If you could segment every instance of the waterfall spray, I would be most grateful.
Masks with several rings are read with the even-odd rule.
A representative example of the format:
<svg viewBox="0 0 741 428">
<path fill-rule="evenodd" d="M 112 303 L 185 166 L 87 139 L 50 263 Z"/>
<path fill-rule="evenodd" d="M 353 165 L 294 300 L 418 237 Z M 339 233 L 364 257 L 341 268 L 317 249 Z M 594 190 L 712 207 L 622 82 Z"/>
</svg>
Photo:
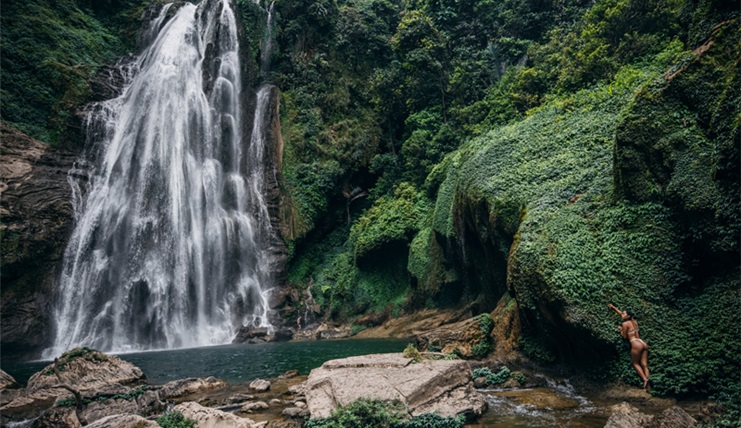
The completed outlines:
<svg viewBox="0 0 741 428">
<path fill-rule="evenodd" d="M 240 99 L 242 90 L 236 17 L 229 1 L 205 0 L 199 5 L 183 4 L 172 17 L 167 4 L 149 26 L 151 43 L 130 67 L 132 71 L 120 97 L 94 105 L 86 122 L 93 167 L 85 198 L 76 198 L 76 225 L 64 255 L 63 270 L 55 300 L 56 342 L 43 354 L 48 358 L 75 346 L 89 346 L 108 352 L 185 347 L 229 343 L 240 326 L 269 327 L 267 293 L 272 284 L 269 255 L 264 249 L 271 230 L 263 195 L 263 131 L 260 117 L 255 117 L 255 129 L 249 145 L 242 141 L 243 129 Z"/>
</svg>

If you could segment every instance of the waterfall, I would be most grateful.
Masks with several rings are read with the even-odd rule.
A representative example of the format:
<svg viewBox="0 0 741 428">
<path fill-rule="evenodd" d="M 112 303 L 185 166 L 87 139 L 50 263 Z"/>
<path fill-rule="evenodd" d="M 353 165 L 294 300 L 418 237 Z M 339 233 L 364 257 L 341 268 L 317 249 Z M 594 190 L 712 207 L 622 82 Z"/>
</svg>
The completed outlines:
<svg viewBox="0 0 741 428">
<path fill-rule="evenodd" d="M 270 62 L 274 47 L 273 31 L 275 2 L 273 0 L 266 9 L 267 15 L 265 34 L 261 48 L 261 57 L 260 76 L 265 77 L 269 74 Z"/>
<path fill-rule="evenodd" d="M 267 87 L 259 91 L 252 139 L 245 145 L 240 100 L 242 90 L 236 17 L 229 1 L 205 0 L 199 5 L 183 3 L 174 15 L 167 4 L 143 34 L 152 41 L 131 65 L 121 96 L 92 106 L 87 119 L 90 177 L 84 197 L 75 198 L 76 225 L 65 252 L 60 283 L 55 297 L 56 341 L 43 355 L 50 358 L 77 345 L 115 352 L 198 346 L 229 343 L 240 326 L 269 327 L 267 295 L 271 287 L 270 256 L 264 249 L 271 230 L 263 193 L 264 132 L 260 109 L 266 109 Z"/>
</svg>

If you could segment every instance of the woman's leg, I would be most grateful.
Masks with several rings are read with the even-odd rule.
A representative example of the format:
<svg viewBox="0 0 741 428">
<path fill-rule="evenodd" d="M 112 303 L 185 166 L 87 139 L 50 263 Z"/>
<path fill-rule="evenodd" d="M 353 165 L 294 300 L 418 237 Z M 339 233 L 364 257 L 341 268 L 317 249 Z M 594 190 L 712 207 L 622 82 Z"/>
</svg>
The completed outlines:
<svg viewBox="0 0 741 428">
<path fill-rule="evenodd" d="M 648 388 L 648 384 L 649 370 L 647 364 L 648 349 L 648 345 L 644 343 L 643 350 L 642 348 L 641 355 L 641 366 L 643 370 L 643 372 L 645 376 L 644 385 L 644 389 Z"/>
<path fill-rule="evenodd" d="M 641 359 L 643 351 L 643 346 L 638 346 L 637 340 L 631 343 L 631 358 L 633 366 L 639 376 L 645 385 L 647 381 L 647 377 L 644 372 L 643 367 L 641 363 Z"/>
</svg>

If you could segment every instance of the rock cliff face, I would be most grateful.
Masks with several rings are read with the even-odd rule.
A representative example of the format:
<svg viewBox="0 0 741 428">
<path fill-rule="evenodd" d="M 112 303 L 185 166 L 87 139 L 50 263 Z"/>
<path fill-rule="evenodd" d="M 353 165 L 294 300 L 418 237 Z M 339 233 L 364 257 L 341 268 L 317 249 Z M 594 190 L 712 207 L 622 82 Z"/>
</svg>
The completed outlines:
<svg viewBox="0 0 741 428">
<path fill-rule="evenodd" d="M 33 351 L 49 342 L 50 306 L 54 283 L 59 274 L 58 267 L 64 251 L 73 219 L 72 190 L 66 178 L 78 154 L 68 148 L 53 148 L 44 143 L 34 140 L 17 130 L 2 124 L 3 155 L 0 159 L 0 188 L 2 195 L 0 206 L 2 241 L 2 295 L 0 310 L 2 314 L 1 331 L 4 352 Z"/>
<path fill-rule="evenodd" d="M 265 185 L 265 197 L 271 222 L 272 233 L 270 238 L 269 249 L 273 262 L 272 270 L 277 284 L 284 284 L 288 250 L 280 234 L 281 226 L 280 211 L 283 197 L 281 189 L 282 175 L 282 161 L 284 145 L 281 132 L 280 115 L 280 91 L 276 86 L 270 86 L 268 113 L 265 118 L 266 123 L 268 145 L 266 147 L 265 160 L 266 164 L 264 181 Z"/>
</svg>

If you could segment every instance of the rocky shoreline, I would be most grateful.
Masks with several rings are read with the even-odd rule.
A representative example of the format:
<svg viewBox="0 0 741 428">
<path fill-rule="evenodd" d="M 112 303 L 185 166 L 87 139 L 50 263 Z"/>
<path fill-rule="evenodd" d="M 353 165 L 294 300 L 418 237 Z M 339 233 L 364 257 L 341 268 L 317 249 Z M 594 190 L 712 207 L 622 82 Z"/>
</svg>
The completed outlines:
<svg viewBox="0 0 741 428">
<path fill-rule="evenodd" d="M 273 379 L 258 379 L 242 384 L 231 384 L 212 377 L 181 379 L 161 385 L 150 385 L 141 369 L 115 356 L 84 348 L 78 348 L 66 353 L 30 378 L 23 389 L 6 373 L 0 371 L 0 410 L 2 427 L 134 427 L 161 426 L 156 422 L 163 414 L 174 411 L 195 422 L 197 427 L 280 428 L 301 428 L 309 418 L 328 417 L 338 408 L 362 398 L 401 403 L 411 417 L 433 412 L 442 416 L 465 415 L 469 427 L 499 426 L 504 402 L 535 412 L 578 412 L 587 407 L 601 422 L 587 426 L 626 427 L 692 427 L 698 422 L 672 400 L 655 398 L 643 391 L 621 385 L 594 393 L 588 406 L 584 405 L 585 398 L 574 393 L 573 387 L 527 371 L 507 373 L 508 381 L 492 386 L 481 373 L 492 372 L 485 362 L 439 358 L 439 353 L 426 353 L 421 357 L 406 354 L 380 354 L 352 357 L 328 361 L 307 376 L 293 370 Z M 707 422 L 723 410 L 705 403 L 689 410 L 702 422 Z M 498 364 L 493 360 L 489 360 L 489 367 Z"/>
</svg>

